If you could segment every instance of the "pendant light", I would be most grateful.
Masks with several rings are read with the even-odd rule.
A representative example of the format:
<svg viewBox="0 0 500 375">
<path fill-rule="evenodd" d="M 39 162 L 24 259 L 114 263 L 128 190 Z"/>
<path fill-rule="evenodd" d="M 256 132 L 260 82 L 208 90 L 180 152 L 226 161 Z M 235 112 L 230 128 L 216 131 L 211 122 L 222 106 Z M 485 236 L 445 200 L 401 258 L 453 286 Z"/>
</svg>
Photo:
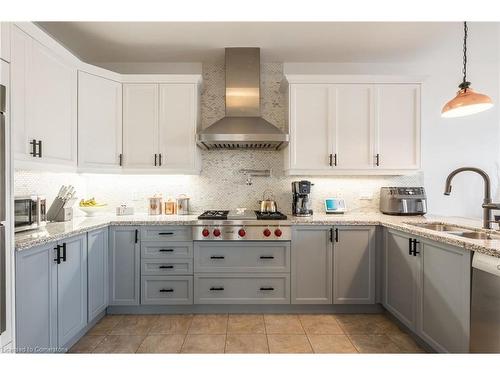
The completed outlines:
<svg viewBox="0 0 500 375">
<path fill-rule="evenodd" d="M 456 96 L 443 107 L 441 114 L 442 117 L 447 118 L 461 117 L 481 112 L 493 107 L 493 103 L 490 97 L 476 92 L 470 88 L 470 82 L 468 82 L 466 78 L 467 68 L 467 42 L 468 30 L 467 23 L 464 21 L 463 61 L 463 80 L 459 86 L 459 90 Z"/>
</svg>

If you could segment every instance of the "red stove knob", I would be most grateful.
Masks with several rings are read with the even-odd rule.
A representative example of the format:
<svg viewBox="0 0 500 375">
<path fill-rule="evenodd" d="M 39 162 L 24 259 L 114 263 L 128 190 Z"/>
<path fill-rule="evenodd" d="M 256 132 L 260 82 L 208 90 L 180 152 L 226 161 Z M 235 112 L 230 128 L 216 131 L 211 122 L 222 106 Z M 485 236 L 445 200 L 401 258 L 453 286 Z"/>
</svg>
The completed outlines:
<svg viewBox="0 0 500 375">
<path fill-rule="evenodd" d="M 239 228 L 238 234 L 240 237 L 244 237 L 246 235 L 246 231 L 242 228 L 240 230 Z"/>
<path fill-rule="evenodd" d="M 276 229 L 274 232 L 275 236 L 280 237 L 281 237 L 282 233 L 283 232 L 279 229 Z"/>
<path fill-rule="evenodd" d="M 218 229 L 214 229 L 213 234 L 215 237 L 219 237 L 221 235 L 221 231 Z"/>
<path fill-rule="evenodd" d="M 263 233 L 265 237 L 269 237 L 271 235 L 271 231 L 270 230 L 266 228 L 263 232 Z"/>
<path fill-rule="evenodd" d="M 206 229 L 203 229 L 202 233 L 203 237 L 208 237 L 210 233 L 208 229 L 204 228 Z"/>
</svg>

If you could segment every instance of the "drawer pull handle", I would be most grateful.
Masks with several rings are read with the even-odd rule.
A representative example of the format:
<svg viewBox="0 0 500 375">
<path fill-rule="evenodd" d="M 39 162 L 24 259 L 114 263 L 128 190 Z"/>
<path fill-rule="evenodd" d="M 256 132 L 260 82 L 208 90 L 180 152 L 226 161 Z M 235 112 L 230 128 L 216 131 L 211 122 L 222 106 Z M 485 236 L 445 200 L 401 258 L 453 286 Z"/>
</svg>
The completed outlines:
<svg viewBox="0 0 500 375">
<path fill-rule="evenodd" d="M 175 267 L 172 265 L 160 265 L 159 268 L 162 269 L 172 269 Z"/>
<path fill-rule="evenodd" d="M 212 287 L 208 290 L 213 291 L 223 291 L 224 289 L 224 287 Z"/>
<path fill-rule="evenodd" d="M 157 251 L 162 252 L 172 252 L 175 250 L 173 249 L 160 249 Z"/>
<path fill-rule="evenodd" d="M 169 293 L 174 292 L 174 289 L 170 288 L 168 289 L 160 289 L 159 292 L 164 293 Z"/>
<path fill-rule="evenodd" d="M 160 232 L 157 234 L 162 235 L 174 235 L 174 232 Z"/>
<path fill-rule="evenodd" d="M 274 259 L 274 256 L 260 256 L 260 259 Z"/>
<path fill-rule="evenodd" d="M 261 287 L 260 290 L 263 291 L 272 291 L 275 289 L 272 287 Z"/>
<path fill-rule="evenodd" d="M 225 256 L 211 256 L 210 259 L 225 259 Z"/>
</svg>

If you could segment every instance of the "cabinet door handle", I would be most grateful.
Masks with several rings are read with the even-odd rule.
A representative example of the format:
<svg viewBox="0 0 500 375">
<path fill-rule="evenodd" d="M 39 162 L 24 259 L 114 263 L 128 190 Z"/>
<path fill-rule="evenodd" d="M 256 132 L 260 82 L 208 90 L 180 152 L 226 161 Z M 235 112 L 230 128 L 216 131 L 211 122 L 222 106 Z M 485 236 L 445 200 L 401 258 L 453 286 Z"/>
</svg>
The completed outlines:
<svg viewBox="0 0 500 375">
<path fill-rule="evenodd" d="M 211 256 L 210 259 L 225 259 L 225 256 Z"/>
<path fill-rule="evenodd" d="M 224 287 L 212 287 L 208 290 L 213 291 L 223 291 L 224 289 Z"/>
<path fill-rule="evenodd" d="M 333 166 L 333 154 L 329 154 L 329 165 L 332 166 Z"/>
<path fill-rule="evenodd" d="M 174 252 L 174 249 L 160 249 L 157 251 L 162 252 Z"/>
<path fill-rule="evenodd" d="M 380 154 L 377 153 L 376 156 L 376 166 L 380 166 Z"/>
<path fill-rule="evenodd" d="M 412 249 L 413 239 L 411 238 L 409 238 L 409 245 L 408 247 L 409 251 L 409 255 L 413 255 L 412 253 Z"/>
<path fill-rule="evenodd" d="M 137 245 L 138 241 L 138 232 L 139 232 L 137 228 L 135 231 L 135 242 Z"/>
<path fill-rule="evenodd" d="M 420 251 L 417 251 L 417 244 L 421 243 L 415 239 L 413 241 L 413 256 L 417 256 L 417 254 L 420 254 Z"/>
<path fill-rule="evenodd" d="M 66 243 L 63 243 L 62 248 L 62 261 L 65 262 L 66 262 L 67 258 L 66 260 Z"/>
<path fill-rule="evenodd" d="M 160 152 L 159 157 L 159 166 L 163 165 L 162 164 L 162 155 Z"/>
<path fill-rule="evenodd" d="M 260 259 L 274 259 L 274 256 L 260 256 Z"/>
<path fill-rule="evenodd" d="M 337 152 L 336 154 L 335 152 L 333 159 L 333 165 L 336 166 L 337 166 L 338 160 Z"/>
<path fill-rule="evenodd" d="M 172 269 L 175 267 L 172 265 L 160 265 L 159 268 L 162 269 Z"/>
<path fill-rule="evenodd" d="M 154 166 L 157 166 L 157 155 L 155 152 L 154 157 Z"/>
<path fill-rule="evenodd" d="M 34 157 L 38 156 L 37 155 L 36 148 L 36 141 L 34 138 L 33 140 L 28 143 L 32 146 L 32 151 L 29 153 Z"/>
<path fill-rule="evenodd" d="M 275 289 L 272 287 L 260 287 L 260 290 L 263 291 L 272 291 Z"/>
<path fill-rule="evenodd" d="M 174 235 L 174 232 L 159 232 L 158 235 L 163 235 L 161 236 L 166 235 Z"/>
<path fill-rule="evenodd" d="M 56 250 L 56 258 L 53 260 L 58 264 L 62 263 L 61 262 L 60 245 L 58 245 L 53 249 Z"/>
<path fill-rule="evenodd" d="M 338 228 L 335 228 L 335 242 L 337 242 L 338 244 L 339 240 L 339 232 Z"/>
<path fill-rule="evenodd" d="M 30 153 L 33 157 L 42 157 L 42 141 L 38 141 L 38 142 L 34 139 L 29 142 L 29 143 L 32 147 L 32 149 Z M 37 149 L 38 147 L 38 151 Z"/>
<path fill-rule="evenodd" d="M 123 155 L 121 152 L 119 155 L 119 166 L 122 166 L 123 164 Z"/>
<path fill-rule="evenodd" d="M 159 292 L 164 293 L 169 293 L 174 292 L 174 289 L 170 288 L 166 289 L 160 289 Z"/>
</svg>

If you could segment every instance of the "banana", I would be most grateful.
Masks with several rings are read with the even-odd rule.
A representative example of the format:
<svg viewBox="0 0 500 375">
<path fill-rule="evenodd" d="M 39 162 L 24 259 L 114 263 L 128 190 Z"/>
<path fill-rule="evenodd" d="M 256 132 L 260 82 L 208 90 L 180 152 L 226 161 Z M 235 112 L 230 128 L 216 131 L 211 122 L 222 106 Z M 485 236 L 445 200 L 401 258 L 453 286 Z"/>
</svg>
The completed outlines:
<svg viewBox="0 0 500 375">
<path fill-rule="evenodd" d="M 79 203 L 79 206 L 82 207 L 102 207 L 107 205 L 98 203 L 97 202 L 93 196 L 91 199 L 86 200 L 82 199 Z"/>
</svg>

